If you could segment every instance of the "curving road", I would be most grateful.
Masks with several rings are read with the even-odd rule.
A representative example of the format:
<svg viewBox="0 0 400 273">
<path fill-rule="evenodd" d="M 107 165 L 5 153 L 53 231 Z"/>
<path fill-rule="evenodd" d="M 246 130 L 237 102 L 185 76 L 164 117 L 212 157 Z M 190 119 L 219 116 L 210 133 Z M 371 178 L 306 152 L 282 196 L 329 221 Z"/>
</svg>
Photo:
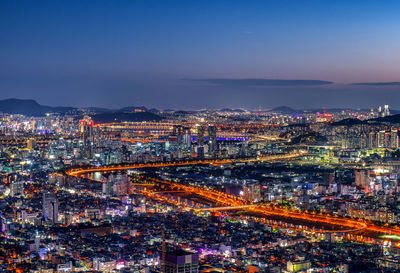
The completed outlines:
<svg viewBox="0 0 400 273">
<path fill-rule="evenodd" d="M 373 243 L 377 242 L 381 243 L 384 240 L 376 240 L 383 234 L 400 235 L 400 228 L 394 228 L 382 227 L 370 222 L 327 215 L 319 215 L 297 211 L 287 210 L 266 205 L 248 205 L 243 199 L 214 190 L 192 186 L 184 185 L 167 181 L 162 181 L 161 183 L 167 184 L 179 191 L 194 194 L 211 201 L 223 207 L 204 209 L 210 211 L 239 209 L 251 213 L 263 216 L 267 218 L 272 217 L 275 219 L 273 223 L 285 227 L 298 230 L 299 228 L 319 233 L 337 233 L 348 234 L 353 233 L 364 234 L 368 234 L 369 238 L 361 235 L 356 235 L 348 237 L 348 239 Z M 231 160 L 203 160 L 149 163 L 138 163 L 126 165 L 116 165 L 97 167 L 85 167 L 73 168 L 66 171 L 66 175 L 77 177 L 84 177 L 85 174 L 96 172 L 112 172 L 138 168 L 151 168 L 175 166 L 183 166 L 203 164 L 210 164 L 217 165 L 228 164 L 236 162 L 261 161 L 272 161 L 290 159 L 303 156 L 307 153 L 304 151 L 297 151 L 299 152 L 282 155 L 276 155 L 255 159 Z M 399 242 L 396 246 L 400 246 Z M 153 194 L 158 193 L 154 191 Z"/>
<path fill-rule="evenodd" d="M 84 167 L 72 168 L 66 171 L 67 175 L 78 177 L 84 174 L 95 172 L 109 172 L 120 171 L 139 168 L 151 168 L 164 167 L 179 166 L 198 165 L 202 164 L 221 165 L 234 163 L 239 162 L 250 162 L 271 161 L 275 161 L 288 159 L 292 159 L 304 156 L 308 153 L 303 150 L 299 150 L 299 151 L 282 155 L 272 155 L 255 158 L 245 159 L 221 159 L 223 160 L 215 159 L 194 160 L 186 161 L 159 162 L 140 163 L 136 163 L 123 165 L 112 165 L 96 167 Z"/>
</svg>

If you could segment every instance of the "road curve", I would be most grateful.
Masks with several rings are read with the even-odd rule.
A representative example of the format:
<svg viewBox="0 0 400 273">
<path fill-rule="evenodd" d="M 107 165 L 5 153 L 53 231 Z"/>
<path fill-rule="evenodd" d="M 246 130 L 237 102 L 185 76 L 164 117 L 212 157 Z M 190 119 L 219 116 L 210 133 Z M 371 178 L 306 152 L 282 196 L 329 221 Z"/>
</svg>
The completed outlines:
<svg viewBox="0 0 400 273">
<path fill-rule="evenodd" d="M 271 216 L 277 216 L 285 220 L 289 223 L 294 220 L 298 220 L 316 224 L 320 223 L 338 227 L 337 229 L 320 231 L 322 232 L 337 232 L 348 233 L 365 231 L 377 234 L 383 234 L 400 235 L 400 228 L 394 228 L 382 227 L 372 223 L 366 222 L 362 220 L 350 219 L 328 215 L 318 215 L 302 212 L 293 211 L 276 208 L 271 209 L 269 206 L 247 206 L 245 201 L 239 198 L 215 191 L 211 191 L 207 189 L 175 183 L 173 184 L 181 190 L 194 193 L 206 198 L 213 200 L 217 203 L 230 209 L 234 207 L 239 207 L 243 210 L 260 214 L 266 217 Z M 170 162 L 137 163 L 124 165 L 115 165 L 96 167 L 79 167 L 70 169 L 64 172 L 69 176 L 78 177 L 82 177 L 86 174 L 96 172 L 112 172 L 140 168 L 152 168 L 176 166 L 186 166 L 204 164 L 220 165 L 238 162 L 265 161 L 273 161 L 290 159 L 303 156 L 307 153 L 304 151 L 297 151 L 299 152 L 282 155 L 273 155 L 257 159 L 215 160 L 212 159 L 206 160 L 180 161 Z"/>
</svg>

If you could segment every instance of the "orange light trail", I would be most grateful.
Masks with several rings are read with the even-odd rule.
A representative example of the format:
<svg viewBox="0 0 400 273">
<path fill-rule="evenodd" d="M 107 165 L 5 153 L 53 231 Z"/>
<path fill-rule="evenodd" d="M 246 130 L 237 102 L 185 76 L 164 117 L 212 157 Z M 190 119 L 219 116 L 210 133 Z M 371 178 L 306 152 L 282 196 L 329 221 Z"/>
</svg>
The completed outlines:
<svg viewBox="0 0 400 273">
<path fill-rule="evenodd" d="M 310 213 L 287 210 L 266 205 L 247 205 L 243 199 L 214 190 L 193 186 L 189 186 L 177 183 L 173 183 L 168 181 L 162 181 L 162 183 L 171 185 L 178 191 L 195 194 L 225 207 L 220 208 L 196 209 L 196 211 L 213 210 L 221 210 L 242 209 L 242 210 L 263 215 L 268 218 L 268 216 L 276 216 L 282 219 L 286 222 L 286 227 L 290 229 L 287 223 L 289 223 L 294 220 L 299 221 L 303 221 L 312 225 L 329 225 L 333 227 L 338 227 L 333 230 L 316 230 L 308 224 L 303 229 L 319 233 L 345 233 L 370 232 L 376 235 L 387 234 L 400 235 L 400 229 L 396 228 L 382 227 L 368 221 L 353 219 L 349 219 L 341 217 L 328 215 L 318 215 Z M 304 151 L 298 151 L 300 152 L 283 155 L 275 155 L 257 159 L 227 160 L 200 160 L 188 161 L 166 162 L 142 163 L 138 163 L 126 165 L 121 165 L 97 167 L 76 168 L 66 171 L 66 174 L 75 177 L 81 177 L 85 174 L 95 172 L 111 172 L 139 168 L 152 168 L 176 166 L 186 166 L 202 164 L 210 164 L 215 165 L 230 164 L 236 162 L 263 161 L 269 161 L 289 159 L 303 156 L 307 153 Z M 352 236 L 353 240 L 360 241 L 366 241 L 365 237 L 361 236 Z M 158 192 L 146 191 L 146 194 L 153 196 Z M 374 242 L 374 238 L 368 238 Z"/>
</svg>

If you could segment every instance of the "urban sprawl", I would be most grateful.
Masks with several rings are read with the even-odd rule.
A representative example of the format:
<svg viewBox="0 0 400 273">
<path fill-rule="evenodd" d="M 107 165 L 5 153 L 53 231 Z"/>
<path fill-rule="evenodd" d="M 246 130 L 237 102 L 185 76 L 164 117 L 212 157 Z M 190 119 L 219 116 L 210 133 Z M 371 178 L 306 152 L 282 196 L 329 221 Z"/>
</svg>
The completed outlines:
<svg viewBox="0 0 400 273">
<path fill-rule="evenodd" d="M 100 114 L 90 109 L 77 109 L 64 113 L 48 113 L 39 117 L 3 113 L 0 122 L 0 272 L 161 272 L 165 273 L 180 272 L 190 273 L 205 272 L 400 272 L 400 116 L 385 105 L 367 110 L 323 109 L 317 111 L 295 110 L 285 107 L 268 110 L 231 109 L 187 111 L 159 110 L 134 107 L 118 114 Z"/>
</svg>

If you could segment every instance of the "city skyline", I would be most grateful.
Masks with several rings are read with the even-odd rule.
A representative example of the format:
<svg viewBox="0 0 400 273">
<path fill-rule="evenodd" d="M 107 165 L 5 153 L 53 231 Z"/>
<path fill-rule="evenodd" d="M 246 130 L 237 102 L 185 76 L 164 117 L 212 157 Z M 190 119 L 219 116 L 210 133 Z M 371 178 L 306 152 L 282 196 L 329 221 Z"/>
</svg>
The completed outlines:
<svg viewBox="0 0 400 273">
<path fill-rule="evenodd" d="M 131 105 L 164 108 L 192 109 L 207 108 L 271 108 L 284 105 L 296 108 L 342 107 L 347 108 L 369 108 L 375 105 L 389 104 L 395 109 L 400 109 L 400 91 L 400 70 L 397 49 L 400 43 L 396 30 L 400 22 L 397 14 L 400 4 L 394 1 L 382 3 L 378 1 L 339 1 L 324 3 L 317 1 L 234 1 L 202 1 L 197 3 L 149 1 L 144 2 L 130 1 L 111 2 L 105 1 L 72 1 L 64 2 L 42 1 L 4 1 L 1 5 L 0 82 L 0 100 L 11 97 L 35 99 L 46 105 L 76 106 L 80 107 L 91 106 L 115 108 Z"/>
<path fill-rule="evenodd" d="M 200 1 L 166 0 L 2 0 L 0 7 L 0 272 L 60 273 L 65 272 L 178 273 L 279 273 L 339 272 L 344 273 L 400 273 L 400 69 L 399 2 L 370 0 L 302 0 L 204 0 Z"/>
<path fill-rule="evenodd" d="M 2 0 L 0 7 L 0 272 L 60 273 L 65 272 L 178 273 L 302 273 L 323 272 L 358 273 L 400 273 L 400 70 L 399 1 L 357 0 L 208 0 L 194 1 L 172 0 Z"/>
</svg>

